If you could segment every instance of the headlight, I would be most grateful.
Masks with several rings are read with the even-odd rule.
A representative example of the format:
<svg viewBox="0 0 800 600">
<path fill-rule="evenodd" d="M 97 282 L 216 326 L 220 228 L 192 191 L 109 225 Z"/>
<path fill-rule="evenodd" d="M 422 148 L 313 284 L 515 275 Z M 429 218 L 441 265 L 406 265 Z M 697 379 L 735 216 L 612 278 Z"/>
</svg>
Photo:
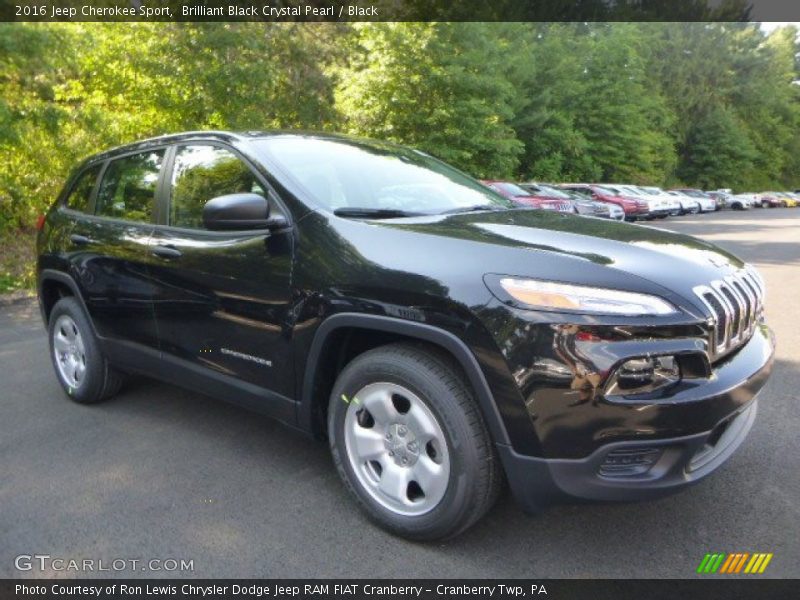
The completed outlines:
<svg viewBox="0 0 800 600">
<path fill-rule="evenodd" d="M 665 315 L 677 312 L 674 306 L 662 298 L 645 294 L 616 290 L 528 279 L 518 279 L 504 276 L 497 281 L 504 292 L 523 307 L 548 310 L 565 310 L 583 313 L 637 316 L 642 315 Z"/>
</svg>

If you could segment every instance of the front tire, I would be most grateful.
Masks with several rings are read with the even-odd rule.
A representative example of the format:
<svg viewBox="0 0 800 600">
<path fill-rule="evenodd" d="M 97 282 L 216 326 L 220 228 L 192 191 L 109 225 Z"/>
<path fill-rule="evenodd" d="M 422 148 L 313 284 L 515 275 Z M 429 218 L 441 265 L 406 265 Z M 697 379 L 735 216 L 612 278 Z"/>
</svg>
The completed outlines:
<svg viewBox="0 0 800 600">
<path fill-rule="evenodd" d="M 431 540 L 452 537 L 470 527 L 488 511 L 498 496 L 502 472 L 494 447 L 474 398 L 460 371 L 447 355 L 423 346 L 402 343 L 388 345 L 366 352 L 350 362 L 337 379 L 329 403 L 328 432 L 334 463 L 347 489 L 371 520 L 393 533 L 413 540 Z"/>
<path fill-rule="evenodd" d="M 57 302 L 51 311 L 48 321 L 48 334 L 50 345 L 50 355 L 58 380 L 65 392 L 73 401 L 84 404 L 90 404 L 100 402 L 109 398 L 118 392 L 122 383 L 122 376 L 107 361 L 100 348 L 89 321 L 80 305 L 74 297 L 64 297 Z"/>
</svg>

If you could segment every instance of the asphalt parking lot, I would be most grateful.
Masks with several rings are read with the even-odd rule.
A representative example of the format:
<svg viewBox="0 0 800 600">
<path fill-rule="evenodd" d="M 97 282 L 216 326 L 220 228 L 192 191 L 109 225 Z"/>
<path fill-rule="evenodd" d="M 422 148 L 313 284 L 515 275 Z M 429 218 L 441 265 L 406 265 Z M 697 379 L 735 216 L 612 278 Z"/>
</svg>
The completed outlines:
<svg viewBox="0 0 800 600">
<path fill-rule="evenodd" d="M 767 313 L 779 343 L 774 374 L 763 393 L 758 418 L 749 437 L 728 465 L 699 485 L 670 498 L 637 504 L 563 506 L 534 517 L 521 513 L 507 493 L 487 517 L 467 533 L 449 543 L 420 545 L 394 538 L 368 523 L 350 502 L 333 469 L 326 446 L 244 410 L 156 382 L 137 380 L 112 401 L 91 408 L 68 402 L 58 386 L 48 358 L 46 339 L 35 302 L 26 301 L 0 307 L 0 577 L 78 575 L 74 573 L 16 571 L 13 560 L 21 553 L 80 559 L 191 559 L 195 569 L 181 574 L 196 577 L 607 577 L 691 577 L 706 552 L 774 552 L 766 577 L 800 577 L 800 330 L 800 209 L 754 210 L 669 219 L 656 225 L 714 241 L 758 266 L 768 284 Z M 177 573 L 125 570 L 123 576 L 181 575 Z"/>
</svg>

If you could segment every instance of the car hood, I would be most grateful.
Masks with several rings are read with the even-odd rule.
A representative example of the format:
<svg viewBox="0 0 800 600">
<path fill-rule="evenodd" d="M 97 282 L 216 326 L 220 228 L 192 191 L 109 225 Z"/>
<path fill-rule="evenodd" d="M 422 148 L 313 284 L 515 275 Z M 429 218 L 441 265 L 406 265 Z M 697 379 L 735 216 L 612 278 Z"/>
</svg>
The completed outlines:
<svg viewBox="0 0 800 600">
<path fill-rule="evenodd" d="M 458 271 L 465 262 L 472 271 L 477 268 L 489 272 L 619 288 L 647 290 L 646 282 L 690 300 L 693 306 L 698 306 L 692 288 L 730 274 L 745 266 L 740 259 L 717 246 L 690 236 L 651 227 L 545 211 L 517 209 L 506 211 L 469 213 L 370 222 L 385 231 L 396 230 L 428 235 L 408 239 L 407 256 L 418 265 L 433 265 L 440 262 L 451 271 Z M 390 247 L 389 240 L 383 235 L 384 248 Z M 442 238 L 453 243 L 442 243 Z"/>
</svg>

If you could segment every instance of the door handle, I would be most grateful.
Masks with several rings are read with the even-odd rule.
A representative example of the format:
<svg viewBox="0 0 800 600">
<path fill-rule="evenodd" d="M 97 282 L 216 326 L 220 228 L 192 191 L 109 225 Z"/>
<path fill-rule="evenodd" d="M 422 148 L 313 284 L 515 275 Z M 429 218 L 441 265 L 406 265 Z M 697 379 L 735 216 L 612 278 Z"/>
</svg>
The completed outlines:
<svg viewBox="0 0 800 600">
<path fill-rule="evenodd" d="M 182 256 L 182 252 L 173 246 L 169 245 L 158 245 L 153 247 L 152 254 L 158 257 L 166 259 L 176 259 Z"/>
<path fill-rule="evenodd" d="M 70 240 L 73 244 L 78 245 L 87 245 L 93 242 L 89 237 L 83 235 L 75 234 L 70 234 Z"/>
</svg>

